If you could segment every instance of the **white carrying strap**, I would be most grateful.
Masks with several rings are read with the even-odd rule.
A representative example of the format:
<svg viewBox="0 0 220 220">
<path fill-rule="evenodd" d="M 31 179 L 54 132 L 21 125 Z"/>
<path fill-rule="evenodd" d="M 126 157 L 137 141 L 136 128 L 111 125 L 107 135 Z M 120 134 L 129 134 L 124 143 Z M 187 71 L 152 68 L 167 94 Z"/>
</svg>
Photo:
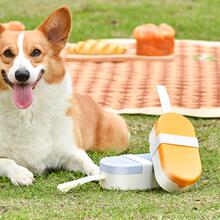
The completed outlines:
<svg viewBox="0 0 220 220">
<path fill-rule="evenodd" d="M 59 190 L 63 192 L 67 192 L 71 189 L 83 184 L 94 181 L 98 181 L 106 178 L 105 177 L 104 175 L 94 175 L 92 176 L 88 176 L 72 181 L 63 183 L 58 185 L 57 188 Z"/>
<path fill-rule="evenodd" d="M 169 97 L 165 86 L 161 85 L 158 85 L 156 86 L 160 101 L 162 109 L 162 111 L 163 113 L 172 112 L 172 110 Z"/>
<path fill-rule="evenodd" d="M 144 174 L 149 173 L 149 166 L 152 167 L 152 162 L 147 159 L 142 158 L 136 155 L 130 154 L 125 154 L 127 155 L 122 155 L 122 157 L 124 157 L 128 159 L 132 160 L 141 164 L 142 166 L 142 174 Z M 151 171 L 150 173 L 152 173 L 152 169 Z"/>
<path fill-rule="evenodd" d="M 131 154 L 124 154 L 126 155 L 121 155 L 121 156 L 134 161 L 137 162 L 138 162 L 143 165 L 144 168 L 146 166 L 152 163 L 149 161 L 149 160 L 141 158 L 141 157 Z"/>
<path fill-rule="evenodd" d="M 155 152 L 156 152 L 160 144 L 164 143 L 174 145 L 186 146 L 191 147 L 199 147 L 198 141 L 196 137 L 191 137 L 178 135 L 174 135 L 170 134 L 162 133 L 157 136 L 156 136 L 154 127 L 151 131 L 149 136 L 150 148 L 151 155 Z M 172 112 L 172 110 L 168 94 L 165 86 L 161 85 L 158 85 L 156 86 L 160 101 L 163 113 Z"/>
<path fill-rule="evenodd" d="M 156 137 L 155 131 L 154 127 L 150 133 L 149 139 L 150 145 L 150 151 L 152 156 L 157 150 L 160 145 L 161 144 L 165 144 L 178 145 L 188 147 L 193 147 L 198 148 L 199 146 L 198 141 L 196 137 L 183 136 L 179 135 L 175 135 L 163 133 L 161 133 L 157 136 Z"/>
</svg>

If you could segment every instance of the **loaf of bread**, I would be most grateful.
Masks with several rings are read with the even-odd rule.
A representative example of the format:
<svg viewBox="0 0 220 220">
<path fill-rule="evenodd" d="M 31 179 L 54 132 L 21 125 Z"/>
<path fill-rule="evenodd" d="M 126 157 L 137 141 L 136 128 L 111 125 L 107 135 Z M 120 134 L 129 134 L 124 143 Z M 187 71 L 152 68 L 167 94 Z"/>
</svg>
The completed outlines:
<svg viewBox="0 0 220 220">
<path fill-rule="evenodd" d="M 105 41 L 106 40 L 94 40 L 90 39 L 92 40 L 83 41 L 79 42 L 76 44 L 68 48 L 68 52 L 72 54 L 82 54 L 95 55 L 102 54 L 100 55 L 117 54 L 123 54 L 126 52 L 126 48 L 120 45 L 113 44 Z"/>
<path fill-rule="evenodd" d="M 164 23 L 164 24 L 157 26 L 153 24 L 147 24 L 141 25 L 135 28 L 133 32 L 133 34 L 136 39 L 136 51 L 137 55 L 156 56 L 161 56 L 173 54 L 174 50 L 174 39 L 175 33 L 174 29 L 170 26 Z"/>
</svg>

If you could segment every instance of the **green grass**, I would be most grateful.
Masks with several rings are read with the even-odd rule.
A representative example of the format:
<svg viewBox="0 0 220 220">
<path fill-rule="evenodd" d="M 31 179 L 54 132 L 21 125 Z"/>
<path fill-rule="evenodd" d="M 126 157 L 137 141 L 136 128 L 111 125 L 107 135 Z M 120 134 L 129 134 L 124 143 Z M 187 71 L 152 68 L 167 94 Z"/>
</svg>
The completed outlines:
<svg viewBox="0 0 220 220">
<path fill-rule="evenodd" d="M 190 118 L 195 127 L 200 144 L 200 150 L 203 168 L 202 177 L 192 189 L 182 194 L 170 194 L 160 189 L 149 191 L 133 191 L 127 192 L 102 190 L 97 183 L 90 183 L 77 188 L 66 194 L 59 193 L 56 188 L 57 184 L 82 177 L 82 173 L 74 173 L 66 171 L 56 171 L 37 177 L 34 185 L 27 187 L 15 187 L 5 178 L 0 178 L 0 219 L 7 219 L 220 219 L 220 137 L 220 119 L 200 119 Z M 37 1 L 7 0 L 0 0 L 0 21 L 19 20 L 25 23 L 28 29 L 36 27 L 54 9 L 64 4 L 68 5 L 74 14 L 73 19 L 74 23 L 70 41 L 76 41 L 89 38 L 132 37 L 132 30 L 136 25 L 149 22 L 158 24 L 162 22 L 168 23 L 175 27 L 177 38 L 193 39 L 220 40 L 220 23 L 219 14 L 220 2 L 216 0 L 208 1 L 200 0 L 156 0 L 152 1 L 134 0 L 100 1 L 102 0 L 89 1 L 83 0 L 79 1 L 67 0 L 62 1 L 42 0 Z M 132 135 L 128 153 L 142 153 L 148 151 L 148 133 L 158 117 L 135 115 L 125 115 Z M 97 164 L 100 159 L 114 153 L 89 153 Z"/>
</svg>

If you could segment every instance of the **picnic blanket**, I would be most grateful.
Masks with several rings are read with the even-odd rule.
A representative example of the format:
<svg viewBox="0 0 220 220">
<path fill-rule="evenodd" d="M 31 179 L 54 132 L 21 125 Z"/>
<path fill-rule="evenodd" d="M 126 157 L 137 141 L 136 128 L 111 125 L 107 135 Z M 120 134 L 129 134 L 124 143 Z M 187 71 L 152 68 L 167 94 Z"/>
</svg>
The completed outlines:
<svg viewBox="0 0 220 220">
<path fill-rule="evenodd" d="M 157 115 L 161 113 L 160 103 L 156 91 L 155 86 L 159 84 L 166 85 L 174 111 L 181 114 L 198 117 L 220 117 L 220 42 L 195 41 L 189 40 L 176 40 L 175 45 L 175 58 L 171 60 L 132 60 L 121 62 L 102 62 L 74 61 L 66 59 L 65 63 L 67 70 L 72 73 L 75 93 L 88 94 L 104 107 L 111 111 L 118 113 L 123 113 L 136 114 L 136 113 Z"/>
</svg>

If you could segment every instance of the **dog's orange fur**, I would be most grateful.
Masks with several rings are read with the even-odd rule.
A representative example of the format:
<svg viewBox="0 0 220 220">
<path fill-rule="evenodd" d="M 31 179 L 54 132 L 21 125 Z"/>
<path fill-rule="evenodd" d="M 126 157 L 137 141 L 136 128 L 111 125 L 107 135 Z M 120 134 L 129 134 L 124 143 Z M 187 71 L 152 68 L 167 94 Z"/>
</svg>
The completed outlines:
<svg viewBox="0 0 220 220">
<path fill-rule="evenodd" d="M 76 95 L 76 93 L 71 101 L 71 107 L 66 112 L 66 117 L 72 117 L 74 122 L 74 133 L 79 147 L 85 150 L 94 150 L 103 151 L 108 149 L 121 151 L 127 149 L 129 142 L 129 135 L 127 126 L 123 118 L 114 114 L 105 111 L 93 100 L 88 96 Z M 44 64 L 47 68 L 43 76 L 43 80 L 49 84 L 59 83 L 63 80 L 65 73 L 65 69 L 61 57 L 59 56 L 60 52 L 64 47 L 67 40 L 69 32 L 71 28 L 71 19 L 69 10 L 65 7 L 62 7 L 49 16 L 46 21 L 35 30 L 31 31 L 25 31 L 24 42 L 24 48 L 25 54 L 34 67 L 40 63 Z M 5 45 L 12 50 L 15 55 L 18 55 L 17 41 L 19 32 L 5 30 L 3 26 L 0 25 L 0 45 L 1 63 L 4 64 L 0 68 L 6 72 L 7 72 L 10 67 L 13 63 L 13 58 L 6 58 L 2 55 L 5 50 Z M 39 57 L 31 57 L 30 53 L 36 48 L 40 49 L 42 53 Z M 0 90 L 8 89 L 8 84 L 7 86 L 0 76 Z"/>
<path fill-rule="evenodd" d="M 5 84 L 5 83 L 2 78 L 1 76 L 0 81 L 0 91 L 7 91 L 9 89 Z"/>
<path fill-rule="evenodd" d="M 3 52 L 7 49 L 9 48 L 14 52 L 12 53 L 17 54 L 17 50 L 18 50 L 15 40 L 18 36 L 18 32 L 10 31 L 6 30 L 0 23 L 0 68 L 2 72 L 3 70 L 8 73 L 8 69 L 12 66 L 13 62 L 13 59 L 6 58 L 3 56 Z M 5 91 L 9 89 L 7 85 L 4 81 L 1 75 L 0 77 L 0 91 Z M 2 74 L 1 72 L 0 75 Z"/>
<path fill-rule="evenodd" d="M 73 117 L 75 128 L 75 133 L 77 138 L 77 142 L 80 147 L 85 150 L 94 150 L 103 151 L 111 149 L 112 150 L 122 151 L 126 149 L 129 143 L 128 130 L 127 126 L 125 122 L 121 117 L 109 112 L 104 111 L 96 102 L 87 95 L 83 95 L 75 94 L 72 102 L 72 107 L 68 110 L 67 115 Z"/>
<path fill-rule="evenodd" d="M 24 42 L 25 42 L 24 49 L 26 54 L 31 54 L 29 53 L 35 49 L 39 49 L 42 53 L 40 56 L 36 57 L 28 57 L 31 62 L 33 66 L 37 66 L 39 63 L 43 63 L 47 66 L 47 70 L 43 76 L 45 81 L 49 84 L 58 83 L 62 81 L 64 77 L 65 73 L 65 70 L 62 61 L 61 57 L 59 56 L 59 52 L 55 46 L 57 45 L 52 44 L 48 44 L 48 40 L 46 39 L 44 34 L 39 30 L 35 30 L 33 31 L 29 31 L 25 33 L 25 37 Z"/>
</svg>

